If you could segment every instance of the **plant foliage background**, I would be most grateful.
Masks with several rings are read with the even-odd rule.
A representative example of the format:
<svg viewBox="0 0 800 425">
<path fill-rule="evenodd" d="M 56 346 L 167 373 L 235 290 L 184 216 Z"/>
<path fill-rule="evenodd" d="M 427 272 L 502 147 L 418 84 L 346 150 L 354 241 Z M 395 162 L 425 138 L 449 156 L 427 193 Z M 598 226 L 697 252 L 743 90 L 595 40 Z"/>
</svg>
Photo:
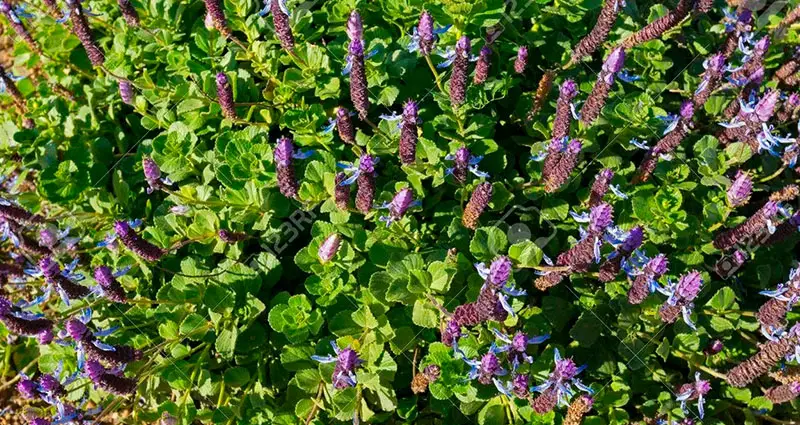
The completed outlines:
<svg viewBox="0 0 800 425">
<path fill-rule="evenodd" d="M 720 259 L 734 261 L 711 243 L 719 233 L 745 222 L 775 192 L 797 181 L 797 173 L 769 151 L 718 140 L 726 107 L 748 89 L 724 79 L 707 103 L 695 111 L 692 127 L 677 149 L 661 159 L 647 182 L 631 183 L 646 155 L 630 139 L 656 144 L 672 121 L 659 118 L 677 113 L 702 82 L 705 60 L 719 50 L 736 7 L 717 0 L 706 14 L 695 9 L 654 39 L 627 49 L 624 69 L 635 78 L 615 79 L 599 118 L 589 125 L 573 122 L 568 135 L 583 143 L 576 165 L 558 190 L 546 192 L 540 155 L 551 143 L 559 89 L 568 78 L 577 82 L 576 113 L 595 86 L 607 57 L 621 41 L 677 7 L 675 2 L 627 1 L 602 45 L 582 61 L 570 62 L 571 50 L 594 27 L 603 5 L 600 0 L 469 1 L 357 0 L 286 1 L 294 48 L 282 47 L 271 15 L 259 16 L 264 4 L 251 0 L 221 1 L 230 36 L 206 22 L 206 1 L 133 0 L 140 26 L 127 23 L 115 1 L 86 0 L 81 6 L 105 59 L 93 67 L 70 18 L 57 23 L 58 13 L 75 6 L 31 0 L 16 14 L 34 41 L 24 41 L 7 11 L 1 19 L 7 40 L 1 63 L 14 77 L 22 102 L 6 86 L 0 130 L 3 198 L 45 219 L 29 225 L 4 212 L 3 295 L 21 310 L 53 320 L 54 341 L 45 344 L 0 325 L 0 394 L 4 415 L 57 422 L 273 424 L 360 422 L 364 423 L 603 424 L 701 422 L 695 395 L 683 410 L 678 399 L 697 372 L 709 383 L 702 424 L 796 423 L 798 402 L 777 403 L 762 391 L 781 384 L 766 374 L 741 389 L 726 382 L 726 373 L 774 339 L 789 340 L 797 315 L 789 311 L 784 334 L 760 325 L 756 312 L 769 298 L 758 294 L 788 280 L 796 258 L 796 234 L 770 246 L 747 245 L 745 263 L 720 273 Z M 668 298 L 657 291 L 637 306 L 627 301 L 636 273 L 619 272 L 610 282 L 599 282 L 596 267 L 574 272 L 545 292 L 535 288 L 536 273 L 554 270 L 546 261 L 578 243 L 581 224 L 569 214 L 585 212 L 596 174 L 608 167 L 620 192 L 604 196 L 620 229 L 644 228 L 643 256 L 667 255 L 670 269 L 658 280 L 662 287 L 696 269 L 704 281 L 689 313 L 696 330 L 681 320 L 664 324 L 658 311 Z M 526 349 L 533 359 L 513 373 L 529 375 L 530 387 L 544 383 L 553 369 L 555 351 L 586 367 L 580 381 L 594 391 L 592 410 L 575 418 L 565 405 L 537 414 L 529 397 L 503 395 L 496 386 L 471 379 L 469 359 L 481 359 L 498 340 L 492 329 L 551 337 Z M 143 353 L 117 374 L 136 381 L 135 394 L 113 395 L 81 366 L 76 343 L 65 334 L 65 323 L 90 308 L 92 330 L 119 328 L 101 341 L 132 346 Z M 470 61 L 465 103 L 454 108 L 450 98 L 452 65 L 437 69 L 436 78 L 424 55 L 407 48 L 424 9 L 444 31 L 437 37 L 435 50 L 446 51 L 464 34 L 471 39 L 471 56 L 488 44 L 491 63 L 485 83 L 473 84 L 474 63 Z M 456 351 L 440 336 L 456 307 L 477 300 L 485 283 L 474 263 L 488 263 L 507 255 L 514 267 L 509 281 L 527 294 L 508 298 L 514 315 L 464 328 Z M 381 159 L 375 166 L 375 205 L 390 201 L 400 189 L 411 188 L 416 201 L 389 225 L 380 219 L 393 211 L 340 209 L 335 202 L 337 163 L 356 164 L 364 151 Z M 778 25 L 797 4 L 753 6 L 752 40 L 772 36 L 757 97 L 777 87 L 785 100 L 799 88 L 773 79 L 776 70 L 792 59 L 799 39 L 796 27 Z M 366 76 L 370 104 L 366 117 L 350 116 L 357 130 L 353 144 L 326 128 L 341 106 L 352 111 L 346 22 L 354 9 L 362 18 Z M 99 291 L 66 304 L 38 269 L 45 256 L 86 276 L 78 285 L 93 287 L 96 266 L 131 270 L 117 278 L 128 300 L 113 302 Z M 294 200 L 280 193 L 275 156 L 279 137 L 291 137 L 297 151 L 314 150 L 307 158 L 291 160 L 300 187 Z M 157 261 L 146 261 L 118 241 L 105 245 L 116 221 L 141 219 L 137 234 L 167 252 Z M 406 100 L 416 101 L 419 119 L 415 162 L 402 165 L 398 156 L 401 132 L 391 114 L 401 114 Z M 60 369 L 75 378 L 58 397 L 21 397 L 17 384 Z M 340 366 L 311 359 L 334 354 L 331 342 L 340 350 L 353 349 L 364 362 L 353 369 L 357 383 L 337 389 L 332 383 Z M 462 225 L 463 212 L 479 182 L 490 182 L 493 193 L 476 231 Z M 451 154 L 465 145 L 488 176 L 470 175 L 462 184 L 451 175 Z M 727 193 L 740 168 L 753 179 L 751 203 L 734 209 Z M 235 101 L 235 118 L 222 109 L 217 73 L 226 75 Z M 797 134 L 797 114 L 768 120 L 774 134 Z M 412 378 L 431 364 L 440 371 L 421 393 L 412 392 Z M 341 241 L 331 261 L 320 260 L 319 247 L 334 233 Z M 145 178 L 142 163 L 151 158 L 169 182 Z M 69 231 L 42 253 L 44 232 Z M 520 45 L 529 50 L 522 72 L 514 71 Z M 127 104 L 120 96 L 120 82 L 132 84 L 133 98 Z M 545 92 L 538 82 L 552 69 L 553 89 Z M 737 50 L 728 61 L 732 69 L 742 65 L 744 52 Z M 798 361 L 790 357 L 771 366 L 772 374 Z M 603 258 L 616 249 L 604 243 Z M 791 216 L 793 201 L 781 204 Z M 577 388 L 566 404 L 580 399 Z M 432 53 L 433 65 L 446 60 Z"/>
</svg>

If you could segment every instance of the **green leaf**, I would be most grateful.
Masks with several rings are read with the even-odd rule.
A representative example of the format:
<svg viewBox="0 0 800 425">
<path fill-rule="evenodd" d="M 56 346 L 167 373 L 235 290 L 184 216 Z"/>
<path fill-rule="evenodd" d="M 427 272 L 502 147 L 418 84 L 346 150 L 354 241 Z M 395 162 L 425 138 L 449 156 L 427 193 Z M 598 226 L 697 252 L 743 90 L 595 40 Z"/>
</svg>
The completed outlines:
<svg viewBox="0 0 800 425">
<path fill-rule="evenodd" d="M 527 268 L 531 268 L 539 265 L 543 256 L 542 250 L 533 241 L 523 241 L 510 246 L 509 251 L 508 249 L 509 258 L 512 259 L 517 267 Z"/>
<path fill-rule="evenodd" d="M 429 328 L 438 328 L 439 323 L 438 316 L 438 310 L 429 302 L 421 300 L 417 300 L 413 306 L 412 321 L 419 326 Z"/>
<path fill-rule="evenodd" d="M 192 340 L 197 341 L 201 340 L 208 329 L 206 319 L 196 313 L 192 313 L 185 318 L 181 323 L 180 328 L 180 334 L 187 337 Z"/>
<path fill-rule="evenodd" d="M 505 253 L 508 242 L 505 233 L 496 227 L 482 227 L 477 229 L 473 238 L 470 243 L 470 251 L 478 261 L 490 261 L 497 256 Z"/>
<path fill-rule="evenodd" d="M 241 367 L 233 367 L 225 370 L 224 375 L 224 381 L 226 385 L 236 388 L 245 386 L 250 380 L 250 375 L 249 371 L 245 368 Z"/>
<path fill-rule="evenodd" d="M 222 329 L 219 333 L 215 342 L 215 348 L 222 358 L 229 359 L 233 357 L 235 347 L 238 336 L 238 329 L 234 326 L 229 326 Z"/>
<path fill-rule="evenodd" d="M 714 295 L 706 304 L 708 306 L 718 311 L 722 311 L 731 309 L 735 303 L 735 293 L 731 288 L 727 287 L 723 287 L 717 291 Z"/>
</svg>

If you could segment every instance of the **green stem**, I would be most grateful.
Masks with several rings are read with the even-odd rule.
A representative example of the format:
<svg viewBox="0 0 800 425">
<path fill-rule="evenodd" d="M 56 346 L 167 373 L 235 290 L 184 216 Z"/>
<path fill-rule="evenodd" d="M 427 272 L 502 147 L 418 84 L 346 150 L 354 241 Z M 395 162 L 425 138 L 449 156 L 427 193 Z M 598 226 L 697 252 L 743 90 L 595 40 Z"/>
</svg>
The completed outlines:
<svg viewBox="0 0 800 425">
<path fill-rule="evenodd" d="M 700 364 L 692 360 L 687 356 L 680 352 L 674 351 L 673 355 L 686 361 L 691 365 L 700 370 L 710 375 L 722 380 L 728 379 L 726 375 L 715 370 Z"/>
<path fill-rule="evenodd" d="M 445 93 L 444 89 L 440 80 L 440 75 L 436 69 L 429 55 L 425 55 L 425 59 L 435 79 L 435 82 L 440 92 L 443 94 Z"/>
</svg>

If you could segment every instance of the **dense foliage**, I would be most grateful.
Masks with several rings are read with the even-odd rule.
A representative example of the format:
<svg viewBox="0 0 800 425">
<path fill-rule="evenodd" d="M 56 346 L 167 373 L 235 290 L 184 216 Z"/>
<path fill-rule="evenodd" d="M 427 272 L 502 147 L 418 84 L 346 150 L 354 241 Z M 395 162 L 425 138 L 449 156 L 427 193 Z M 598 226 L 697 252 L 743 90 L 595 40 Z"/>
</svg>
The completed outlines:
<svg viewBox="0 0 800 425">
<path fill-rule="evenodd" d="M 6 48 L 0 60 L 2 119 L 0 138 L 2 260 L 0 264 L 0 397 L 4 414 L 38 425 L 56 423 L 267 424 L 353 423 L 711 424 L 796 423 L 800 386 L 800 326 L 791 307 L 800 300 L 800 274 L 796 270 L 798 172 L 800 93 L 800 6 L 795 2 L 536 0 L 324 0 L 192 0 L 2 0 L 0 9 Z"/>
</svg>

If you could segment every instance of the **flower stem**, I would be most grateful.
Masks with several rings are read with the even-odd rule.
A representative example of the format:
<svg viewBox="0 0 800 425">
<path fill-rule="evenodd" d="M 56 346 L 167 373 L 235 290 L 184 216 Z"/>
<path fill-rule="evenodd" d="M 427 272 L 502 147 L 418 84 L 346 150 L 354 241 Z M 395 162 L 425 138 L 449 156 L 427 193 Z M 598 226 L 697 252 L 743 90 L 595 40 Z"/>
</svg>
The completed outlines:
<svg viewBox="0 0 800 425">
<path fill-rule="evenodd" d="M 435 82 L 440 92 L 444 94 L 445 93 L 444 89 L 440 80 L 440 76 L 429 55 L 425 55 L 425 59 L 428 65 L 432 72 L 435 79 Z"/>
<path fill-rule="evenodd" d="M 681 353 L 676 351 L 677 352 L 673 352 L 673 355 L 686 361 L 691 365 L 700 370 L 710 375 L 722 380 L 726 380 L 728 376 L 715 370 L 700 364 L 692 360 L 687 356 Z"/>
</svg>

